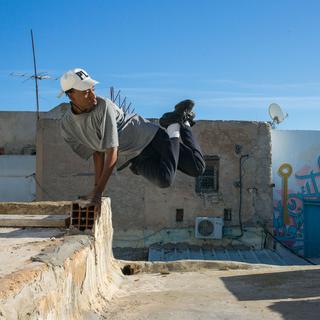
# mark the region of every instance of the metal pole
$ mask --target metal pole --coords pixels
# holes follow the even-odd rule
[[[121,90],[118,90],[116,97],[114,99],[115,104],[118,97],[120,94]]]
[[[113,103],[114,101],[114,89],[112,85],[110,88],[110,98]]]
[[[37,120],[39,120],[39,105],[38,88],[38,79],[36,65],[36,61],[35,52],[34,43],[33,32],[31,28],[32,49],[33,51],[34,72],[34,75],[36,91],[36,97],[37,115]]]

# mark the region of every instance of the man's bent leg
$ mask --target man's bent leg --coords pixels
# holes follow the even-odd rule
[[[181,138],[183,143],[180,144],[180,151],[179,156],[178,169],[188,175],[195,177],[199,176],[203,174],[205,170],[205,162],[200,146],[194,138],[191,129],[188,127],[182,126],[180,130]]]
[[[144,176],[148,180],[161,188],[169,187],[173,182],[175,177],[178,164],[180,147],[178,138],[170,138],[165,130],[159,129],[151,143],[144,149],[140,155],[133,160],[130,169],[136,174]]]

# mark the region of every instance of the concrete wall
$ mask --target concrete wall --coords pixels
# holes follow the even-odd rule
[[[4,154],[30,154],[35,151],[37,126],[37,112],[18,112],[0,111],[0,148],[4,148]],[[60,119],[69,106],[69,104],[62,103],[48,112],[40,112],[39,118]]]
[[[116,234],[115,238],[121,242],[121,236],[125,242],[132,237],[136,240],[138,236],[148,237],[162,229],[182,229],[194,226],[195,216],[223,216],[225,208],[232,208],[232,221],[226,222],[227,226],[239,226],[238,212],[239,208],[239,188],[235,186],[235,182],[239,181],[239,156],[235,152],[235,144],[242,145],[242,154],[249,154],[249,158],[243,163],[243,187],[242,220],[246,226],[255,226],[257,221],[272,224],[271,153],[271,142],[269,125],[261,122],[211,121],[199,121],[193,130],[203,149],[204,154],[220,157],[219,180],[219,193],[204,196],[198,195],[195,191],[195,179],[179,172],[173,186],[168,189],[161,189],[157,188],[141,177],[133,175],[128,168],[121,172],[113,175],[107,187],[105,194],[112,198],[113,216],[113,222]],[[59,128],[59,120],[42,119],[39,123],[37,145],[37,176],[39,183],[37,187],[37,200],[71,200],[82,194],[86,194],[91,190],[93,183],[93,169],[92,160],[84,161],[76,156],[61,138]],[[176,222],[176,208],[184,208],[184,222]]]
[[[303,197],[310,196],[320,198],[320,192],[319,178],[320,174],[320,131],[303,131],[289,130],[285,131],[277,130],[272,130],[272,163],[273,177],[275,185],[273,196],[274,206],[274,232],[277,237],[298,252],[303,253],[304,239]],[[284,169],[279,171],[280,167],[284,164],[291,167],[292,171],[288,176],[288,186],[286,190],[284,187],[284,175],[279,173],[285,173]],[[286,207],[288,218],[288,222],[284,217],[284,203],[283,205],[284,194],[287,194],[287,200]]]
[[[0,148],[4,148],[5,154],[22,154],[24,147],[35,146],[36,134],[36,112],[12,112],[0,111]]]

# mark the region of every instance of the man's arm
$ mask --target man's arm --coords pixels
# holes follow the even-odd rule
[[[94,191],[95,196],[100,196],[104,190],[111,174],[116,164],[117,160],[117,147],[114,147],[106,150],[105,156],[103,153],[103,156],[99,155],[94,156],[95,167],[96,173],[96,180],[97,185],[95,186]],[[101,172],[99,178],[97,175],[100,171]],[[105,160],[101,162],[101,161],[104,157]],[[100,166],[102,162],[103,166]]]
[[[103,170],[104,166],[105,157],[105,153],[104,152],[100,152],[96,151],[95,153],[94,151],[93,157],[95,173],[95,187],[97,186]]]

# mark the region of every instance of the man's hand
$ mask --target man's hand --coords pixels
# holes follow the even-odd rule
[[[95,206],[100,205],[101,201],[102,194],[100,192],[96,191],[95,191],[91,197],[89,199],[89,205],[87,206]]]
[[[78,199],[83,200],[83,202],[81,202],[80,206],[85,208],[91,206],[96,206],[100,204],[101,203],[101,199],[102,195],[100,192],[93,190],[93,191],[88,194],[88,195],[78,197],[80,198]]]

